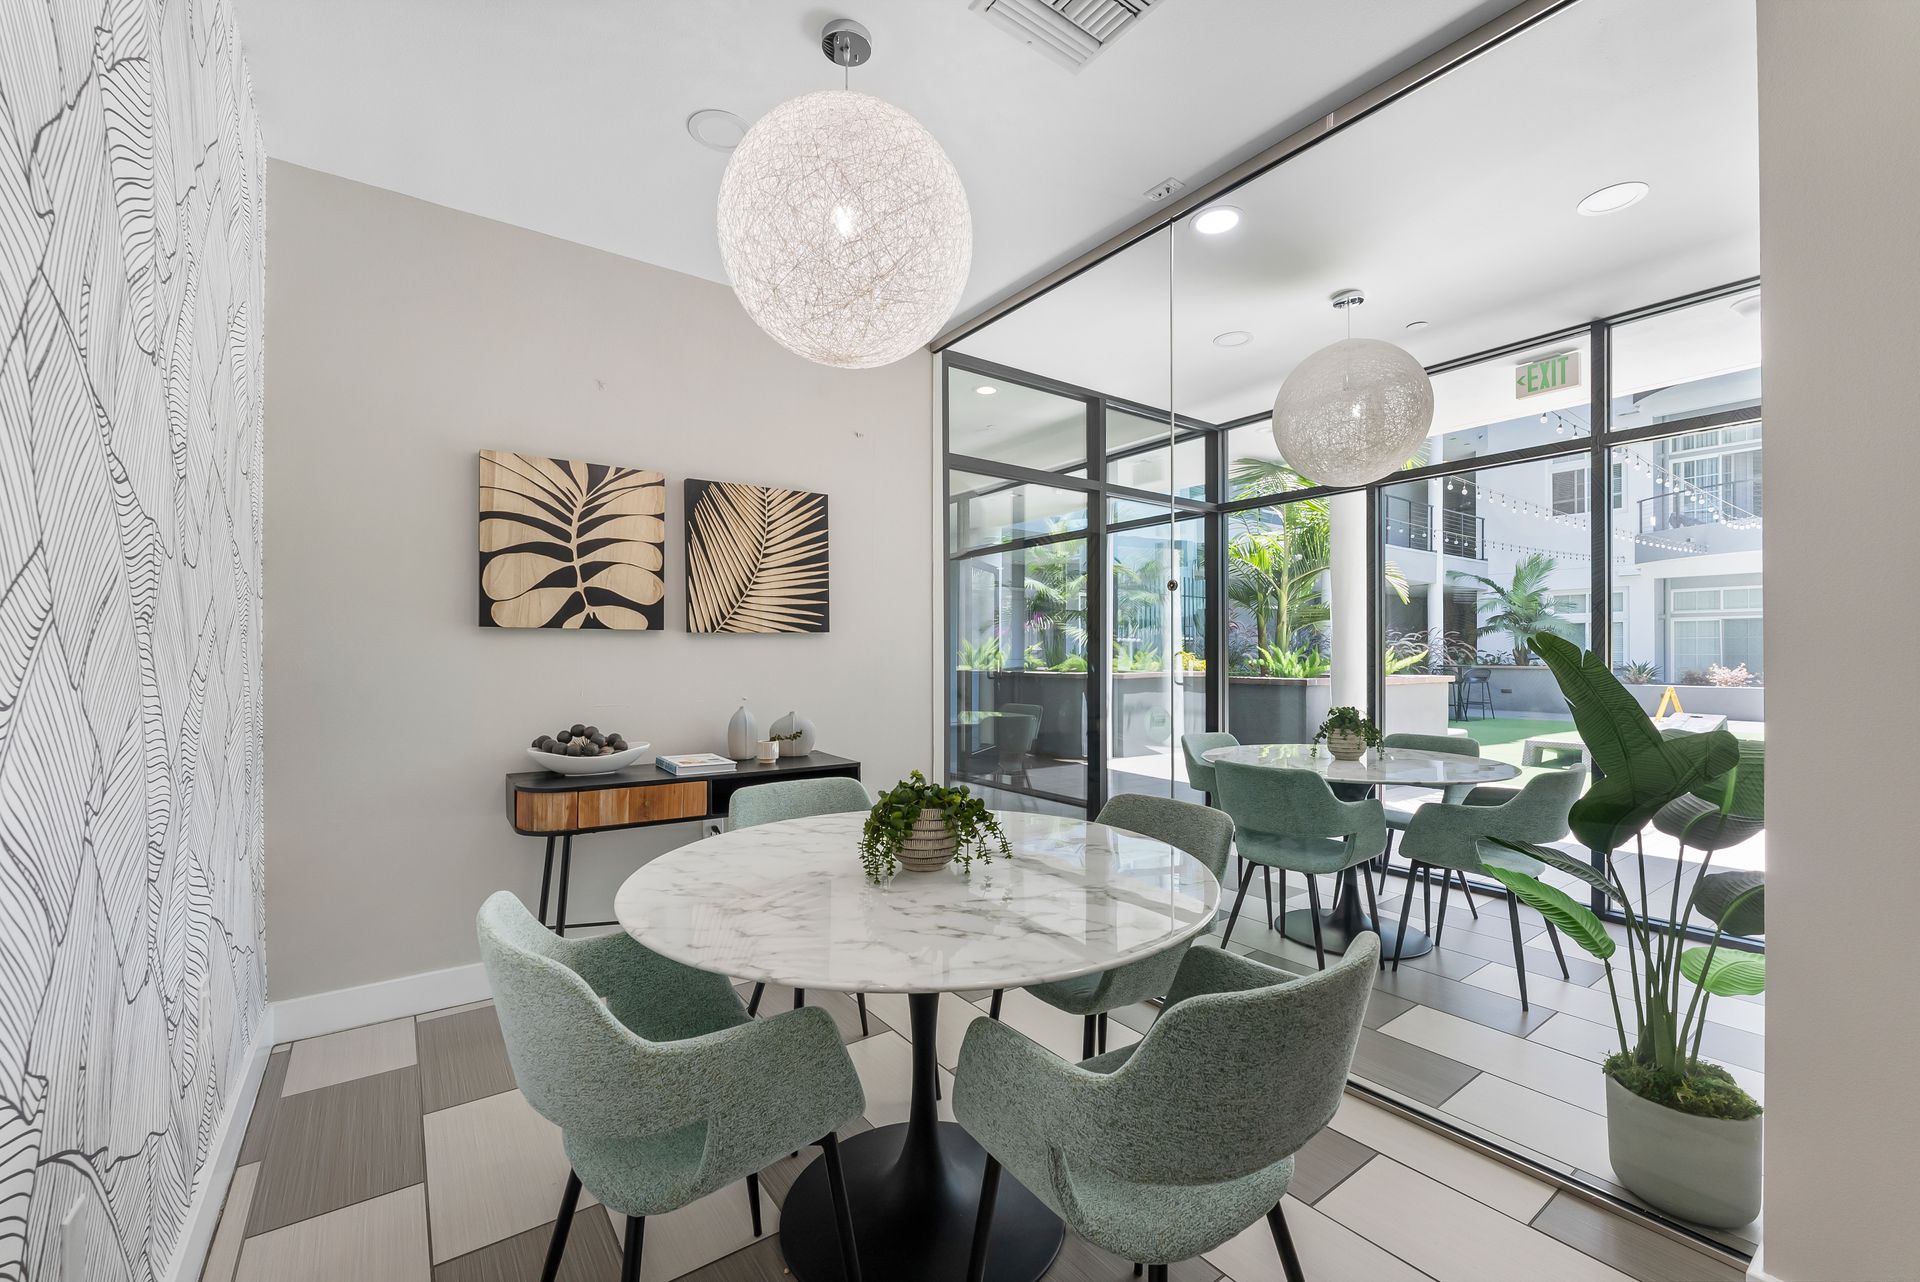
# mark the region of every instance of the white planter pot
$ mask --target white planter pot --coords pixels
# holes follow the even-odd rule
[[[1328,732],[1326,740],[1327,748],[1335,759],[1343,761],[1359,761],[1367,751],[1365,740],[1355,733],[1337,730]]]
[[[949,865],[957,853],[957,842],[948,831],[940,810],[923,807],[897,855],[897,859],[902,869],[911,872],[935,872]]]
[[[1655,1208],[1696,1224],[1720,1228],[1740,1228],[1752,1222],[1760,1213],[1762,1198],[1762,1117],[1729,1121],[1686,1114],[1640,1098],[1609,1077],[1606,1086],[1610,1162],[1621,1184]]]

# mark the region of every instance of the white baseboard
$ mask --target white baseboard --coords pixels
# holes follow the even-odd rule
[[[274,1002],[276,1035],[280,1041],[292,1041],[478,1001],[491,995],[481,963],[465,965]]]
[[[206,1159],[196,1177],[191,1200],[171,1266],[156,1273],[167,1282],[195,1282],[201,1275],[217,1226],[276,1035],[275,1009],[267,1004],[249,1051],[246,1071],[231,1091]]]
[[[1747,1282],[1784,1282],[1766,1271],[1763,1265],[1764,1243],[1757,1245],[1750,1265],[1746,1275]]]

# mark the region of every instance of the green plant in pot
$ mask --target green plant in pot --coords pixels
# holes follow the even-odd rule
[[[1662,905],[1642,874],[1630,892],[1614,858],[1664,806],[1690,794],[1710,804],[1704,819],[1756,801],[1740,785],[1741,744],[1727,731],[1665,736],[1599,657],[1545,632],[1532,642],[1562,688],[1599,777],[1568,815],[1577,840],[1598,854],[1600,867],[1547,847],[1503,840],[1498,843],[1594,887],[1619,907],[1625,919],[1625,944],[1618,943],[1584,903],[1526,873],[1486,865],[1484,871],[1604,964],[1619,1047],[1606,1061],[1610,1160],[1623,1185],[1656,1207],[1700,1224],[1734,1228],[1750,1223],[1760,1210],[1760,1107],[1724,1068],[1699,1059],[1708,1001],[1763,991],[1765,957],[1721,946],[1724,937],[1764,934],[1764,878],[1759,872],[1708,872],[1704,861],[1682,900],[1683,875],[1676,877]],[[1690,945],[1684,924],[1695,914],[1715,924],[1710,943]],[[1619,961],[1624,950],[1627,994],[1623,1000]]]
[[[1382,742],[1382,736],[1377,726],[1354,706],[1332,707],[1315,734],[1313,740],[1316,755],[1320,742],[1325,741],[1331,753],[1337,760],[1352,761],[1360,759],[1369,748],[1378,748]]]
[[[954,862],[967,871],[975,859],[990,863],[995,854],[1011,858],[1009,841],[991,811],[963,785],[948,786],[931,783],[917,770],[882,794],[865,819],[859,845],[862,862],[869,880],[879,884],[903,867],[912,872],[934,872]]]

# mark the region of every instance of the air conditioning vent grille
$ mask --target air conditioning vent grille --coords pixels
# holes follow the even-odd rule
[[[1035,50],[1077,72],[1111,42],[1137,23],[1158,0],[972,0],[970,7]]]

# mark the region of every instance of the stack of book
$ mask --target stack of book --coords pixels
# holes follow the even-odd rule
[[[700,775],[730,772],[736,770],[738,764],[732,759],[712,753],[658,755],[655,764],[660,770],[677,775]]]

